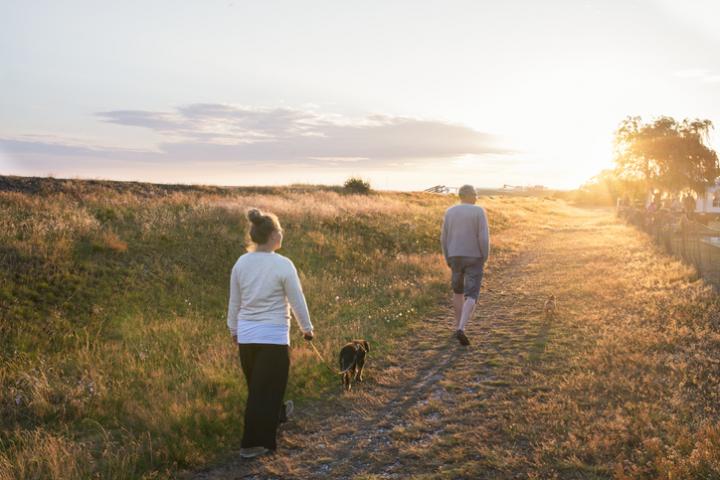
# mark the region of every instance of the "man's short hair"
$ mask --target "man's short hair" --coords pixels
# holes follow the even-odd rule
[[[467,197],[476,196],[476,191],[474,187],[472,185],[466,184],[461,187],[458,191],[458,195],[461,197]]]

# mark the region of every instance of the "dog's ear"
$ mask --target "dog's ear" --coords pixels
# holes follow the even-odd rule
[[[363,340],[363,343],[366,353],[369,353],[370,349],[369,348],[369,343],[365,340]]]

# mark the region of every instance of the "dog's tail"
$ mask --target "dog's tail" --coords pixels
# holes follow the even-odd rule
[[[339,375],[343,375],[347,372],[352,368],[352,364],[350,367],[348,367],[345,369],[338,372]]]
[[[334,373],[342,375],[348,371],[350,367],[340,372],[339,372],[330,366],[325,360],[321,354],[312,342],[309,342],[313,350],[323,365]]]
[[[351,370],[356,363],[357,361],[357,352],[353,357],[351,361],[346,361],[349,359],[345,358],[341,358],[340,363],[340,370],[337,374],[342,375]]]

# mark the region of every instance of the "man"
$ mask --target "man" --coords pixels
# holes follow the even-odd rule
[[[477,199],[474,187],[470,185],[464,185],[459,190],[460,204],[451,207],[445,212],[441,236],[442,250],[447,264],[452,270],[452,287],[454,294],[453,302],[455,318],[455,336],[459,341],[461,345],[466,346],[470,343],[464,331],[468,321],[474,313],[483,276],[484,266],[489,254],[489,231],[486,213],[482,207],[475,205]]]

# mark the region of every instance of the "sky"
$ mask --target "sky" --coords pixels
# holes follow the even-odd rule
[[[720,125],[720,2],[703,0],[385,1],[261,1],[218,0],[32,1],[0,0],[0,174],[132,180],[172,183],[235,185],[310,183],[340,184],[350,176],[361,176],[380,189],[415,190],[437,185],[499,187],[505,184],[575,188],[612,163],[612,133],[627,115],[707,118]]]

